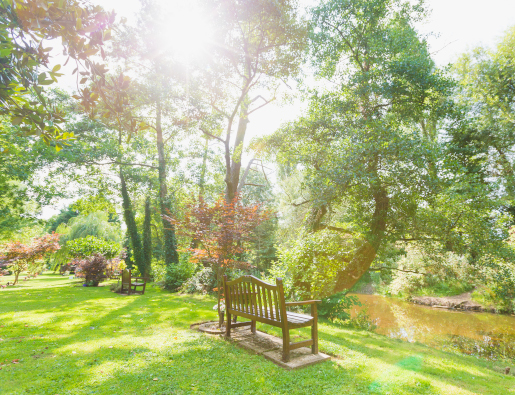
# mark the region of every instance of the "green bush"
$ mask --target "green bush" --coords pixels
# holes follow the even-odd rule
[[[212,269],[208,267],[206,267],[194,274],[194,275],[182,284],[181,290],[182,292],[191,293],[205,293],[212,292],[216,286],[217,282],[216,276]]]
[[[452,252],[430,254],[422,250],[415,247],[407,248],[407,254],[397,262],[397,268],[412,272],[392,271],[392,281],[384,288],[387,294],[404,296],[415,295],[448,296],[459,294],[472,290],[478,274],[476,269],[469,264],[466,257]]]
[[[373,321],[371,319],[366,308],[360,310],[355,317],[351,317],[342,322],[342,325],[356,329],[370,331],[374,331],[377,327],[376,323]]]
[[[168,289],[174,291],[178,291],[185,282],[193,276],[197,268],[197,265],[191,262],[189,254],[184,253],[180,255],[179,262],[177,265],[170,265],[164,269],[166,269],[164,281],[164,286]]]
[[[341,292],[322,299],[322,303],[319,304],[318,311],[319,315],[328,319],[332,321],[337,320],[344,321],[350,319],[350,309],[355,306],[362,306],[357,296],[350,296],[346,295],[346,292]]]
[[[117,282],[110,285],[110,290],[117,293],[121,292],[121,286],[122,288],[121,282]]]
[[[345,263],[350,259],[350,253],[353,248],[352,242],[337,232],[325,230],[310,234],[305,234],[291,246],[282,247],[278,249],[279,263],[274,264],[270,271],[283,272],[288,275],[288,282],[289,292],[293,294],[301,290],[294,289],[294,284],[303,284],[312,298],[322,298],[332,294],[336,281],[337,274]]]
[[[120,244],[110,241],[108,241],[91,235],[84,237],[68,241],[66,245],[69,255],[78,258],[85,258],[97,254],[101,254],[107,259],[112,259],[120,253]]]

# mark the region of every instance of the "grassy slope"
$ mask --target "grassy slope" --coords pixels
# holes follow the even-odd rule
[[[190,324],[215,317],[212,298],[169,294],[151,286],[144,296],[123,296],[111,293],[107,287],[89,288],[79,287],[77,281],[53,275],[45,275],[20,284],[21,288],[0,289],[0,363],[0,394],[187,394],[194,393],[217,394],[504,394],[515,394],[515,378],[497,373],[504,367],[469,357],[450,354],[419,345],[392,340],[384,336],[344,329],[322,322],[320,326],[320,349],[337,357],[330,362],[291,372],[285,371],[260,356],[253,355],[217,337],[211,337],[189,330]],[[275,328],[261,327],[273,333]]]

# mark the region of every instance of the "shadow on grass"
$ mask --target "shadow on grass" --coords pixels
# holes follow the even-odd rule
[[[181,394],[199,393],[212,394],[335,394],[348,393],[353,394],[474,393],[491,394],[489,383],[505,383],[513,386],[515,381],[488,370],[468,357],[457,356],[416,344],[403,343],[380,335],[344,329],[323,320],[320,326],[321,350],[339,356],[332,361],[293,372],[285,371],[260,356],[253,355],[221,339],[190,331],[189,324],[215,318],[213,299],[197,296],[170,294],[149,286],[145,295],[123,296],[112,293],[106,288],[77,288],[70,286],[37,291],[43,297],[26,300],[26,295],[1,294],[0,319],[5,328],[0,328],[0,337],[4,338],[5,329],[10,333],[0,345],[0,361],[20,359],[19,364],[7,364],[0,374],[0,393],[73,394],[95,393],[100,394],[122,393]],[[302,330],[297,332],[306,337],[308,333]]]

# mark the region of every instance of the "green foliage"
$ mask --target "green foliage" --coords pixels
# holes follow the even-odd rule
[[[279,247],[278,253],[280,265],[285,267],[289,276],[292,280],[294,291],[302,293],[307,293],[307,297],[314,298],[325,297],[332,294],[335,285],[337,274],[340,269],[349,258],[350,252],[353,247],[352,241],[344,237],[340,233],[328,230],[323,230],[319,232],[301,235],[299,239],[291,246]]]
[[[476,267],[470,264],[465,256],[450,252],[440,252],[437,250],[432,253],[428,253],[426,249],[421,249],[414,246],[406,249],[406,255],[400,258],[394,267],[401,270],[391,270],[391,279],[389,283],[382,288],[387,294],[408,296],[413,295],[450,296],[470,291],[481,276]]]
[[[374,331],[377,327],[376,323],[372,321],[368,313],[366,308],[365,308],[358,311],[355,317],[349,318],[342,322],[343,325],[349,327],[360,330],[370,331]]]
[[[108,28],[114,21],[114,14],[105,13],[101,7],[74,0],[62,2],[28,0],[30,1],[1,1],[0,6],[0,62],[2,66],[0,73],[0,114],[10,116],[12,124],[19,127],[18,134],[37,135],[47,142],[52,141],[59,151],[63,146],[63,140],[74,137],[72,133],[62,131],[65,115],[62,109],[53,107],[43,96],[43,90],[46,86],[57,82],[57,78],[61,76],[61,64],[57,64],[50,70],[49,63],[51,47],[46,47],[46,43],[52,40],[62,43],[63,55],[69,60],[76,61],[83,73],[87,78],[104,76],[107,70],[103,65],[97,64],[94,68],[89,58],[100,50],[105,40],[109,40]]]
[[[74,240],[79,238],[83,238],[87,236],[94,236],[109,241],[117,243],[121,243],[121,232],[119,224],[109,222],[108,215],[103,212],[94,212],[87,215],[80,215],[69,220],[67,225],[61,228],[66,234],[62,241]]]
[[[120,170],[122,202],[124,217],[131,246],[135,263],[140,273],[145,273],[146,268],[143,253],[142,245],[140,235],[137,226],[131,200],[129,196],[124,175],[121,169]]]
[[[197,271],[198,265],[192,262],[190,254],[184,253],[180,255],[180,259],[178,265],[166,266],[166,273],[164,281],[166,288],[175,291],[179,290],[183,285],[186,282],[193,278],[196,271]],[[193,280],[193,282],[200,280],[198,278],[197,280]]]
[[[350,314],[349,310],[356,306],[361,306],[361,304],[358,297],[353,295],[349,296],[344,292],[340,292],[322,299],[322,303],[319,304],[318,308],[318,312],[320,316],[325,317],[331,321],[338,320],[344,321],[350,319]]]
[[[74,202],[70,207],[70,209],[78,212],[82,215],[89,215],[90,213],[101,212],[107,213],[109,217],[116,216],[116,209],[113,203],[106,198],[103,194],[99,194],[91,196],[85,198],[81,198]]]
[[[173,287],[178,283],[173,279],[177,277],[177,273],[176,266],[180,265],[180,257],[177,248],[177,240],[175,230],[175,225],[168,222],[163,217],[162,221],[163,227],[163,238],[164,260],[166,264],[167,272],[165,286],[169,289],[174,289]],[[171,205],[169,200],[160,202],[162,206],[161,214],[165,213],[167,214],[171,213]]]
[[[51,218],[47,223],[47,229],[49,233],[57,231],[57,228],[62,224],[67,224],[70,219],[75,217],[79,215],[79,212],[71,207],[67,207],[63,209],[62,208],[59,214]]]
[[[186,281],[183,284],[181,288],[182,291],[188,293],[199,293],[203,294],[212,292],[217,285],[217,277],[215,272],[209,267],[205,267],[196,273]]]
[[[66,246],[69,255],[76,258],[84,258],[92,256],[99,253],[108,259],[111,259],[118,255],[121,251],[119,243],[108,241],[91,235],[85,237],[67,241]]]
[[[57,228],[57,232],[63,235],[60,240],[62,248],[54,255],[54,268],[67,263],[71,256],[68,247],[68,242],[78,239],[83,239],[91,236],[98,240],[100,243],[104,242],[111,246],[108,250],[114,250],[114,245],[120,245],[121,239],[121,230],[119,224],[109,222],[107,214],[103,212],[95,212],[87,215],[81,215],[71,218],[67,224],[61,223]]]

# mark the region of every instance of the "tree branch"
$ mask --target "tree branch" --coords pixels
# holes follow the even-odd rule
[[[108,165],[115,164],[125,166],[141,166],[150,168],[154,169],[158,169],[158,167],[156,166],[145,164],[137,163],[125,162],[115,161],[102,163],[93,161],[81,161],[83,162],[79,162],[79,164],[83,164],[104,165]]]
[[[225,144],[226,143],[225,140],[206,131],[204,128],[200,127],[200,130],[205,134],[208,136],[220,141],[221,142]]]
[[[370,268],[367,270],[371,271],[375,271],[390,270],[394,270],[408,273],[412,273],[426,276],[429,273],[423,273],[415,271],[388,267],[382,267],[378,268]]]

